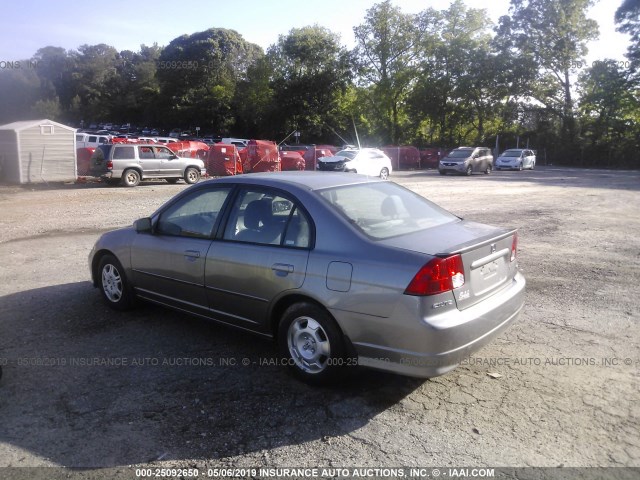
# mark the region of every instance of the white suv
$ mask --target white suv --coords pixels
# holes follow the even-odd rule
[[[330,157],[322,157],[317,160],[317,169],[323,171],[339,171],[352,172],[372,176],[378,176],[383,179],[387,179],[392,171],[391,160],[385,153],[378,149],[372,148],[364,148],[359,150],[355,149],[348,149],[342,150]]]

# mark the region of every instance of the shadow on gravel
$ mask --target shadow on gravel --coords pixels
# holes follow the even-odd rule
[[[108,309],[89,282],[79,282],[20,292],[0,298],[0,363],[4,367],[0,386],[0,441],[31,452],[46,462],[71,467],[109,467],[173,459],[215,459],[309,442],[330,442],[332,437],[350,434],[421,386],[423,381],[361,369],[346,383],[332,388],[314,388],[294,380],[282,366],[275,366],[275,347],[270,341],[147,304],[125,314]],[[22,466],[20,450],[11,449],[15,453],[2,461],[2,466]]]
[[[470,177],[462,176],[447,175],[446,178],[455,178],[461,181],[472,181],[481,180],[499,183],[520,183],[525,182],[536,183],[546,186],[626,190],[636,191],[640,190],[640,171],[622,171],[549,167],[542,166],[534,170],[514,171],[495,171],[489,175],[477,173]],[[402,172],[402,176],[407,178],[432,176],[440,178],[439,172],[432,170]]]

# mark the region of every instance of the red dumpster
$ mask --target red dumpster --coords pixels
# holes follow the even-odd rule
[[[210,146],[202,142],[194,141],[185,141],[183,142],[170,142],[165,145],[180,157],[195,158],[199,158],[203,160],[206,160]]]
[[[295,151],[280,151],[281,169],[282,171],[299,170],[305,170],[305,160],[299,152]]]
[[[242,162],[236,146],[218,143],[211,146],[208,152],[206,162],[207,174],[214,176],[226,176],[239,174],[243,173]]]
[[[394,169],[408,169],[413,168],[417,169],[421,168],[421,162],[420,153],[418,149],[412,146],[384,146],[382,149],[386,155],[390,158]]]
[[[95,149],[94,147],[84,147],[82,148],[77,148],[77,177],[90,176],[90,159]]]
[[[280,159],[277,145],[274,142],[261,140],[250,140],[247,147],[240,153],[243,160],[243,168],[244,172],[267,172],[280,171]]]

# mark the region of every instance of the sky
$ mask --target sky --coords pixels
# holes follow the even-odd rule
[[[352,28],[362,22],[368,8],[379,2],[375,0],[162,0],[149,1],[113,0],[83,3],[67,0],[4,0],[0,7],[0,17],[4,20],[0,29],[0,69],[6,61],[30,59],[38,49],[49,45],[75,50],[82,44],[108,44],[120,51],[127,50],[138,51],[141,44],[165,46],[176,37],[216,27],[235,29],[248,41],[258,44],[264,49],[277,42],[279,35],[285,35],[293,28],[316,24],[323,26],[340,35],[343,44],[351,49],[354,45]],[[608,58],[624,61],[629,36],[615,32],[614,13],[623,0],[599,0],[588,15],[599,23],[600,41],[590,43],[587,64]],[[430,7],[440,10],[448,8],[451,0],[391,0],[406,13],[416,13]],[[485,8],[493,22],[497,23],[499,17],[508,13],[509,0],[464,0],[470,8]]]

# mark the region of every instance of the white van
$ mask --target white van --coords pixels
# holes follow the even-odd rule
[[[76,148],[91,147],[95,148],[102,144],[111,143],[111,136],[107,135],[101,135],[86,133],[76,133],[75,137],[76,139]]]

